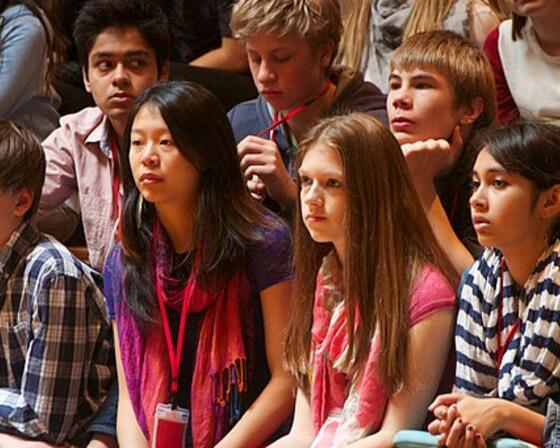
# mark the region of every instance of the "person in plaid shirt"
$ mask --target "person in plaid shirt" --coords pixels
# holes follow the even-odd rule
[[[94,281],[90,270],[70,254],[66,248],[55,240],[38,232],[30,220],[37,208],[45,173],[45,156],[38,141],[26,130],[8,121],[0,121],[0,435],[0,446],[22,446],[24,439],[40,440],[50,444],[77,443],[86,431],[92,418],[107,396],[114,374],[114,360],[111,328],[104,298]]]

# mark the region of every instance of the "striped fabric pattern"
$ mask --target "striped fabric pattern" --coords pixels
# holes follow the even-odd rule
[[[560,240],[556,240],[545,252],[538,261],[533,272],[523,287],[516,286],[504,262],[502,285],[500,277],[500,267],[503,257],[497,249],[487,249],[473,265],[466,276],[459,290],[459,308],[456,330],[457,365],[455,386],[456,390],[477,396],[500,397],[534,409],[544,410],[547,398],[559,399],[560,355]],[[518,317],[521,321],[518,328],[506,349],[500,366],[497,365],[498,341],[498,309],[502,306],[501,339],[503,345]]]

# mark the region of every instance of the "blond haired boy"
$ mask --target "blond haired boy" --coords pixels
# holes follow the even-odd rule
[[[363,80],[363,76],[343,67],[332,67],[338,47],[342,30],[341,12],[338,0],[239,0],[232,10],[231,27],[235,36],[245,43],[251,72],[260,95],[257,99],[237,105],[228,114],[236,137],[241,167],[253,196],[265,200],[265,204],[276,210],[291,208],[297,193],[293,178],[293,157],[298,143],[319,118],[335,113],[357,111],[369,113],[386,122],[385,97],[377,87]]]

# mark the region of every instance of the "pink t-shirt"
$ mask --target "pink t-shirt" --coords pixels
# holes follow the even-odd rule
[[[318,283],[318,291],[325,287],[327,292],[316,298],[314,314],[322,323],[314,322],[313,328],[314,358],[314,368],[311,396],[312,417],[317,433],[313,448],[339,446],[351,443],[379,430],[389,396],[383,385],[378,372],[378,356],[380,349],[378,338],[374,338],[364,373],[357,383],[350,383],[351,377],[337,367],[347,345],[346,314],[342,303],[334,307],[331,312],[324,307],[324,302],[333,299],[328,285],[323,283],[323,278],[319,274]],[[410,301],[409,316],[409,326],[412,327],[438,311],[454,309],[456,305],[455,292],[445,277],[431,265],[425,267],[415,283]],[[435,339],[449,336],[434,334]],[[329,321],[327,328],[323,325]]]

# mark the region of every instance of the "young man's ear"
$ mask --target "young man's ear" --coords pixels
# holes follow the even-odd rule
[[[472,125],[476,121],[483,111],[485,106],[482,97],[475,97],[470,103],[469,105],[466,105],[461,108],[459,122],[460,125]]]
[[[543,218],[548,219],[553,219],[560,216],[560,184],[557,184],[541,193],[540,208],[540,213]]]
[[[170,72],[170,61],[166,60],[163,64],[160,71],[159,70],[158,80],[161,81],[168,81]]]
[[[86,66],[84,65],[82,65],[82,75],[85,88],[88,93],[91,93],[90,83],[89,80]]]
[[[17,217],[22,217],[32,208],[34,196],[32,191],[27,187],[23,187],[16,195],[16,202],[14,210],[14,215]]]

